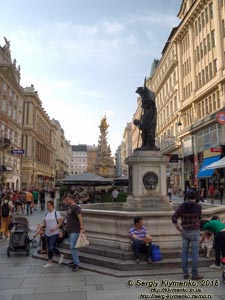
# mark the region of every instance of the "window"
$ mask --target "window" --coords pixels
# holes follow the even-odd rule
[[[209,79],[208,69],[208,66],[206,66],[205,71],[205,79],[207,83]]]
[[[206,39],[204,39],[203,42],[204,51],[204,55],[208,54],[207,53],[207,46]]]
[[[207,24],[209,19],[208,12],[208,7],[206,7],[205,10],[205,20]]]
[[[216,94],[217,100],[217,109],[219,109],[221,105],[220,106],[220,101],[219,92],[218,90]]]
[[[202,27],[206,26],[205,25],[205,20],[204,13],[201,14]]]
[[[222,35],[224,39],[225,37],[225,23],[223,18],[222,23]]]
[[[198,104],[198,109],[199,119],[203,118],[202,117],[201,107],[201,103]]]
[[[208,33],[207,36],[207,43],[208,51],[210,51],[211,47],[210,35]]]
[[[203,45],[201,41],[200,46],[200,53],[202,59],[203,57],[204,52],[203,49]]]
[[[197,63],[200,59],[199,46],[197,46],[196,51],[196,57]]]
[[[204,102],[205,101],[201,101],[201,109],[202,117],[206,116],[205,115]]]
[[[205,108],[206,114],[209,114],[208,99],[207,97],[205,100]]]
[[[209,6],[209,12],[210,18],[213,18],[213,3],[210,3]]]
[[[194,24],[195,32],[196,37],[198,34],[198,29],[197,20]]]
[[[215,30],[213,30],[212,29],[211,34],[212,48],[216,46],[215,37]]]
[[[209,65],[209,75],[210,81],[213,77],[212,64],[211,62]]]
[[[216,95],[214,92],[212,96],[213,98],[213,110],[215,111],[217,109],[216,106]]]
[[[214,76],[216,75],[218,69],[217,64],[217,59],[214,59],[213,62]]]
[[[205,82],[205,72],[203,68],[202,73],[202,83],[204,86]]]
[[[201,25],[201,18],[199,16],[198,21],[198,27],[200,33],[202,28]]]
[[[208,100],[209,104],[209,110],[211,114],[212,110],[212,99],[210,95],[208,99],[210,100]]]

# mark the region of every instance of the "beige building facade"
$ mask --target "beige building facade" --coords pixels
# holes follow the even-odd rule
[[[171,29],[171,33],[165,44],[160,61],[148,80],[147,85],[155,92],[157,108],[157,144],[165,155],[177,154],[181,159],[176,162],[168,163],[167,175],[169,179],[169,184],[183,190],[187,186],[198,185],[207,189],[209,184],[216,182],[211,174],[202,174],[201,166],[219,158],[224,150],[225,141],[224,127],[216,121],[216,114],[225,109],[225,0],[183,0],[177,16],[182,20],[176,28]],[[132,128],[133,148],[137,143],[137,128]],[[140,105],[134,117],[140,113]]]
[[[32,84],[31,86],[24,89],[23,131],[22,144],[22,148],[24,149],[25,153],[22,158],[22,176],[21,188],[31,189],[32,188],[50,188],[55,186],[55,164],[56,154],[55,150],[56,136],[56,127],[42,107],[42,103]]]
[[[61,180],[67,175],[69,174],[69,170],[71,157],[71,147],[70,142],[66,140],[65,136],[64,131],[61,126],[59,121],[57,120],[52,119],[52,123],[53,123],[56,129],[55,136],[55,140],[54,144],[55,150],[55,180],[57,183]]]
[[[17,189],[20,187],[21,179],[21,154],[14,154],[16,150],[21,150],[22,128],[23,100],[23,91],[20,85],[20,67],[16,65],[16,60],[12,61],[10,49],[10,43],[5,37],[5,45],[0,48],[0,164],[1,168],[0,173],[0,190],[4,186],[8,189]]]

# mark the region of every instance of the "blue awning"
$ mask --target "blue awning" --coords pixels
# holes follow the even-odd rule
[[[211,177],[213,174],[215,169],[206,169],[206,167],[214,162],[219,160],[220,158],[220,154],[219,156],[209,157],[210,158],[205,158],[202,164],[199,172],[197,177],[200,178],[204,178]]]

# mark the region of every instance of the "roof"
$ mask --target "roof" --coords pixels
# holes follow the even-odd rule
[[[95,174],[91,173],[84,173],[80,174],[72,175],[66,177],[62,180],[63,184],[70,185],[111,185],[112,183],[112,181],[111,180]]]

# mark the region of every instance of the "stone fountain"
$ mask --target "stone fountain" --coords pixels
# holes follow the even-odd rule
[[[166,173],[167,157],[162,155],[159,148],[155,146],[155,135],[157,114],[154,93],[146,87],[146,82],[143,87],[139,87],[136,92],[142,97],[142,114],[140,120],[134,120],[134,124],[139,127],[141,133],[142,143],[141,147],[136,149],[132,155],[126,159],[129,169],[129,195],[126,203],[103,203],[82,205],[82,208],[87,235],[92,245],[106,246],[113,248],[128,250],[131,248],[128,233],[129,228],[133,223],[134,216],[143,216],[154,242],[160,245],[161,249],[179,249],[181,246],[181,239],[180,234],[172,223],[171,219],[174,209],[167,196],[166,179]],[[223,207],[208,208],[203,211],[204,218],[208,218],[215,214],[225,217],[225,211]]]

